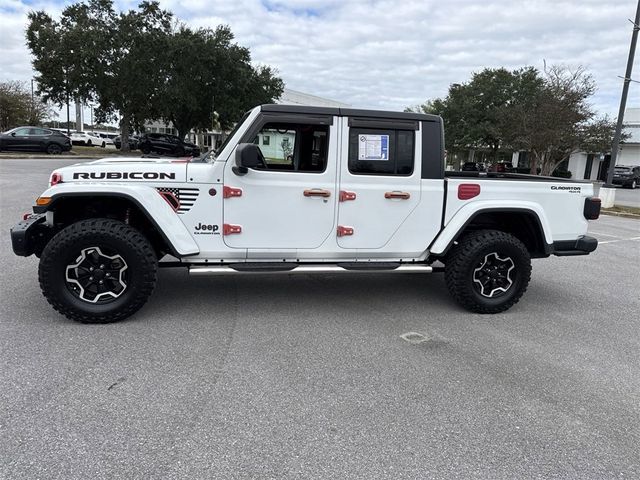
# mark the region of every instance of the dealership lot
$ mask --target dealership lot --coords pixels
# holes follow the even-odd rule
[[[36,258],[18,258],[12,254],[8,229],[29,209],[55,167],[72,163],[60,159],[26,160],[0,159],[0,219],[2,267],[0,286],[0,478],[520,478],[543,477],[586,478],[636,477],[640,475],[640,280],[640,220],[605,216],[591,225],[591,232],[602,244],[592,256],[535,260],[531,286],[520,303],[507,313],[493,316],[472,315],[451,302],[440,275],[341,275],[191,278],[182,270],[161,270],[157,290],[143,310],[126,322],[104,326],[75,324],[54,312],[39,293]]]

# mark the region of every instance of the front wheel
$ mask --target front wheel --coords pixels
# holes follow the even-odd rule
[[[465,308],[476,313],[497,313],[505,311],[517,303],[527,288],[531,273],[531,261],[529,253],[523,243],[511,234],[494,230],[478,230],[465,235],[452,249],[448,255],[445,267],[445,282],[452,297]]]
[[[71,319],[85,323],[108,323],[121,320],[133,314],[143,306],[154,289],[157,269],[157,257],[148,240],[134,228],[122,222],[108,219],[91,219],[75,223],[63,229],[52,238],[42,253],[39,266],[39,282],[44,295],[54,309]]]

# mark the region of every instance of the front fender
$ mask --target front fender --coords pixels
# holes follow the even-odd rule
[[[469,223],[480,213],[491,212],[516,212],[520,211],[534,214],[537,218],[541,227],[545,241],[549,245],[553,244],[550,226],[548,220],[542,207],[538,203],[527,201],[509,201],[492,200],[490,201],[478,201],[469,203],[460,208],[445,227],[436,238],[429,250],[431,254],[439,255],[445,252]]]
[[[40,197],[51,197],[51,200],[45,209],[49,210],[53,208],[56,202],[62,198],[87,196],[118,197],[132,201],[146,216],[168,243],[174,253],[180,256],[194,255],[199,253],[199,248],[187,229],[173,209],[157,192],[154,187],[139,185],[87,183],[80,184],[66,184],[62,183],[49,188]]]

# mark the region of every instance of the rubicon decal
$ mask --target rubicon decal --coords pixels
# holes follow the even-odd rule
[[[128,179],[133,180],[175,180],[175,173],[169,172],[75,172],[73,175],[73,179],[115,180],[124,180]]]

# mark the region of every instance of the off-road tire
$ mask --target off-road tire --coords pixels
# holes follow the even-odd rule
[[[103,324],[122,320],[133,314],[145,304],[155,287],[158,260],[151,244],[139,231],[122,222],[109,219],[90,219],[77,222],[63,229],[49,241],[42,253],[39,266],[39,281],[43,294],[54,309],[69,318],[78,322]],[[88,303],[73,294],[66,279],[66,267],[71,264],[83,248],[94,246],[110,249],[117,252],[126,262],[128,273],[127,286],[120,296],[106,303],[98,304]]]
[[[530,255],[524,244],[513,235],[498,230],[477,230],[469,233],[462,237],[446,256],[445,270],[444,274],[447,287],[454,300],[466,309],[473,312],[485,314],[502,312],[507,310],[517,303],[526,290],[531,277],[531,260]],[[513,260],[513,284],[502,294],[494,298],[488,298],[482,295],[474,285],[474,271],[486,256],[494,252],[509,257]]]

